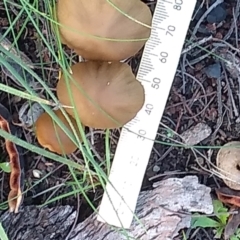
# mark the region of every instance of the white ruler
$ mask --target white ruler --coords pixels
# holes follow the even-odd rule
[[[143,179],[158,129],[175,74],[187,32],[195,6],[197,0],[158,0],[153,17],[151,36],[145,46],[137,76],[137,79],[143,84],[145,91],[145,104],[136,117],[125,126],[121,133],[112,166],[109,178],[110,183],[108,183],[99,210],[98,220],[117,227],[130,228]]]

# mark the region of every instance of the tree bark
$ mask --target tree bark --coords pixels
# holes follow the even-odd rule
[[[129,238],[126,237],[123,230],[114,228],[106,224],[100,222],[96,220],[97,216],[93,214],[82,222],[76,225],[74,229],[70,234],[68,239],[73,240],[123,240],[127,239],[150,240],[169,240],[177,236],[180,229],[190,226],[191,216],[190,212],[200,212],[208,214],[212,213],[213,209],[210,193],[210,188],[198,183],[197,177],[193,176],[188,176],[183,178],[171,178],[154,184],[155,189],[150,191],[140,193],[135,213],[142,223],[144,228],[140,225],[138,221],[134,220],[130,229],[125,232]],[[76,217],[76,212],[69,206],[62,206],[50,209],[46,208],[39,209],[33,206],[28,206],[20,209],[19,214],[13,214],[6,212],[1,215],[0,220],[10,240],[23,240],[27,239],[36,240],[48,240],[52,239],[61,240],[65,240]]]

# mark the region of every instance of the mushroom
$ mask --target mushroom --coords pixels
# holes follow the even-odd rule
[[[94,128],[103,129],[110,129],[120,127],[122,126],[134,118],[143,105],[145,100],[144,89],[142,85],[135,77],[129,65],[125,63],[115,62],[110,63],[98,61],[88,61],[86,62],[80,62],[72,66],[71,70],[72,74],[72,79],[65,79],[63,73],[57,85],[57,95],[61,103],[65,105],[71,106],[73,105],[69,96],[67,89],[66,81],[68,81],[72,97],[75,103],[77,112],[83,125]],[[73,108],[69,108],[65,110],[72,116],[75,117]]]
[[[111,4],[105,0],[97,0],[92,1],[86,0],[58,0],[56,6],[56,14],[59,25],[59,30],[61,41],[62,43],[67,45],[69,48],[74,49],[77,54],[88,60],[119,61],[130,57],[136,54],[143,46],[149,37],[150,35],[152,16],[151,12],[148,6],[140,0],[111,0]],[[110,5],[115,5],[118,9],[112,6]]]
[[[217,162],[217,166],[220,170],[222,175],[224,175],[224,176],[223,180],[228,187],[235,190],[240,190],[240,142],[238,141],[231,141],[223,146],[218,152],[216,162]]]
[[[53,152],[60,154],[69,154],[73,152],[78,148],[75,144],[66,134],[60,127],[51,117],[47,112],[43,112],[39,117],[35,123],[35,131],[37,139],[40,145],[48,149]],[[63,114],[60,109],[54,111],[59,120],[66,126],[71,133],[73,133],[72,129],[67,120]],[[81,135],[79,131],[79,129],[75,120],[70,115],[69,117],[73,126],[77,133],[80,140],[81,140]]]

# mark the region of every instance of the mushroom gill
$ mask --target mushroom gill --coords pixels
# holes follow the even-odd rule
[[[105,0],[97,0],[92,1],[86,0],[58,0],[56,6],[56,14],[59,24],[59,30],[62,43],[67,45],[69,48],[74,49],[77,54],[88,60],[119,61],[135,55],[143,46],[146,42],[150,35],[151,29],[147,26],[151,26],[152,16],[150,9],[146,4],[139,0],[111,0],[111,3],[121,10],[119,11],[112,6]],[[131,20],[136,19],[137,21]]]
[[[223,176],[223,180],[228,187],[235,190],[240,190],[240,142],[238,141],[231,141],[223,146],[218,152],[216,162],[220,172]]]
[[[106,62],[101,62],[90,61],[86,62],[81,62],[76,64],[71,67],[72,75],[72,79],[65,79],[64,75],[62,75],[57,85],[57,95],[61,103],[65,105],[72,106],[67,89],[66,81],[68,81],[71,93],[75,103],[77,112],[83,125],[94,128],[105,129],[110,129],[120,127],[122,126],[134,118],[143,105],[145,100],[144,89],[140,82],[135,77],[129,65],[125,63],[117,62],[108,63]],[[74,117],[74,112],[72,108],[65,109],[70,115]]]
[[[77,148],[77,146],[73,142],[60,127],[52,118],[47,112],[42,113],[35,123],[35,133],[38,141],[40,145],[48,149],[53,152],[60,154],[69,154],[74,152]],[[64,115],[62,113],[60,109],[55,111],[54,111],[59,120],[60,120],[71,133],[73,133],[72,129]],[[70,115],[69,117],[71,122],[78,135],[79,139],[82,140],[80,132],[76,122]]]

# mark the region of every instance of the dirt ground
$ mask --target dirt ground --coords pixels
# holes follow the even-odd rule
[[[240,124],[239,110],[240,106],[240,86],[239,71],[237,67],[230,69],[219,56],[223,56],[225,60],[227,50],[234,55],[234,62],[239,61],[240,57],[239,39],[240,35],[238,30],[240,26],[239,9],[239,0],[222,1],[213,11],[208,12],[209,8],[218,1],[212,0],[198,0],[194,14],[194,18],[188,31],[187,40],[192,38],[191,42],[186,41],[178,68],[162,119],[162,123],[169,128],[159,125],[157,140],[166,144],[155,143],[149,162],[142,186],[142,191],[150,189],[153,182],[173,176],[180,177],[192,174],[198,176],[200,182],[212,188],[215,198],[214,188],[225,184],[218,178],[206,171],[212,169],[206,160],[210,157],[214,165],[217,151],[213,149],[212,153],[208,153],[211,146],[220,146],[232,140],[239,140]],[[32,186],[40,179],[36,178],[36,172],[40,172],[42,176],[51,173],[46,179],[30,189],[24,199],[24,205],[40,205],[52,198],[70,191],[70,186],[66,182],[72,179],[66,167],[26,150],[24,154],[25,160],[25,178],[27,186]],[[27,24],[18,41],[19,49],[25,53],[37,67],[42,57],[48,63],[44,69],[38,68],[34,71],[52,87],[56,85],[58,74],[58,64],[52,61],[51,55],[43,44],[38,38],[36,32],[31,24]],[[204,123],[211,128],[212,134],[197,145],[202,146],[210,146],[194,151],[172,145],[173,141],[168,139],[171,129],[180,134],[199,123]],[[0,96],[1,103],[9,109],[14,118],[18,122],[18,112],[24,101],[1,91]],[[196,231],[186,230],[188,239],[213,239],[213,229],[200,229]],[[103,159],[105,155],[104,144],[104,134],[100,131],[94,130],[94,149]],[[0,202],[6,201],[9,190],[8,182],[10,177],[1,170],[0,175],[0,185],[1,189]],[[8,27],[9,23],[3,3],[0,3],[0,32],[4,33]],[[91,213],[91,209],[81,195],[80,213],[78,221],[82,221]],[[34,134],[18,126],[19,135],[25,140],[38,145]],[[69,204],[77,208],[76,198],[73,196],[48,204],[52,206]],[[102,188],[95,192],[89,192],[88,194],[93,203],[97,206],[102,196]],[[4,72],[0,70],[0,82],[13,86],[21,90]],[[128,61],[136,74],[141,57],[141,51],[137,56]],[[113,130],[112,135],[111,152],[114,154],[119,135],[119,130]],[[8,157],[4,147],[4,139],[1,139],[1,156],[0,161],[5,161]],[[18,32],[24,20],[24,15],[15,23],[14,32]],[[157,1],[144,0],[153,11]],[[13,7],[12,19],[19,10]],[[13,36],[9,34],[8,39],[13,42]],[[193,43],[199,43],[201,47],[195,47]],[[43,31],[48,31],[43,23]],[[201,162],[201,166],[197,163],[196,158]],[[173,139],[180,141],[177,137]],[[202,15],[206,16],[201,20]],[[59,187],[55,187],[59,183]]]

